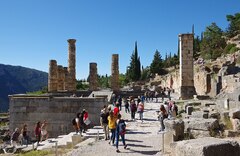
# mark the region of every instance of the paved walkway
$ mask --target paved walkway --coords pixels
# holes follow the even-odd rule
[[[130,119],[130,115],[129,113],[125,113],[124,108],[122,109],[121,114],[123,115],[123,119],[127,119],[127,132],[125,136],[126,138],[126,143],[128,146],[127,150],[123,148],[122,142],[120,142],[120,146],[119,147],[120,153],[116,153],[116,147],[108,144],[109,141],[101,140],[93,142],[85,143],[83,146],[81,142],[77,147],[77,149],[75,149],[68,153],[67,156],[92,156],[90,155],[98,156],[127,155],[135,156],[136,155],[163,155],[161,152],[161,140],[162,142],[161,136],[162,135],[157,132],[160,128],[160,124],[158,120],[157,119],[157,115],[156,111],[159,110],[160,106],[161,103],[145,103],[144,121],[142,123],[140,120],[132,121]],[[139,114],[137,112],[136,116],[137,120],[139,118]]]

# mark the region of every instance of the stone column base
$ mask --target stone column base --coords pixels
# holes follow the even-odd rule
[[[194,94],[195,95],[196,95],[196,91],[194,86],[181,86],[180,89],[180,99],[184,100],[187,99],[192,99]]]

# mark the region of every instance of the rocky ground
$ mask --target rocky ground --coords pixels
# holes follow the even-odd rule
[[[138,121],[139,116],[140,115],[136,114],[137,121],[131,121],[130,118],[131,118],[129,113],[125,113],[123,108],[121,112],[123,114],[123,118],[127,120],[127,128],[126,139],[127,149],[123,148],[122,142],[120,142],[120,146],[119,147],[120,153],[116,153],[116,147],[108,144],[109,141],[101,140],[95,142],[89,143],[86,145],[81,146],[81,145],[76,149],[73,150],[66,155],[71,156],[75,156],[79,155],[84,156],[88,156],[92,155],[96,156],[105,155],[103,156],[112,155],[148,155],[162,155],[162,134],[157,132],[160,128],[160,124],[158,120],[157,119],[157,112],[155,111],[159,110],[159,108],[161,103],[156,103],[152,102],[154,103],[145,103],[144,121],[143,122],[139,120]],[[169,155],[167,151],[165,149],[165,155]]]

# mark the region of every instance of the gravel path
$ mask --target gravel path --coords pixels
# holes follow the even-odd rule
[[[156,111],[159,110],[160,104],[161,103],[145,103],[144,120],[142,123],[140,120],[132,121],[130,119],[130,114],[126,114],[124,111],[124,107],[121,112],[122,116],[123,114],[123,119],[126,119],[127,127],[127,132],[125,136],[126,140],[126,144],[128,145],[127,149],[123,148],[122,142],[120,142],[120,146],[119,147],[120,153],[116,153],[116,147],[108,144],[109,141],[101,140],[93,142],[83,145],[79,145],[78,148],[73,150],[66,155],[69,156],[92,156],[125,155],[129,155],[133,156],[138,155],[161,155],[161,134],[157,133],[160,128],[160,124],[158,120],[157,119],[157,115]],[[136,114],[136,118],[138,119],[140,114]]]

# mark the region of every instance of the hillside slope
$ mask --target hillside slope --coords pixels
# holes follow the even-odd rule
[[[8,109],[8,95],[15,94],[23,93],[40,90],[41,89],[45,86],[47,86],[48,76],[49,75],[45,72],[40,71],[33,69],[17,66],[6,65],[0,64],[0,111],[7,111]]]

